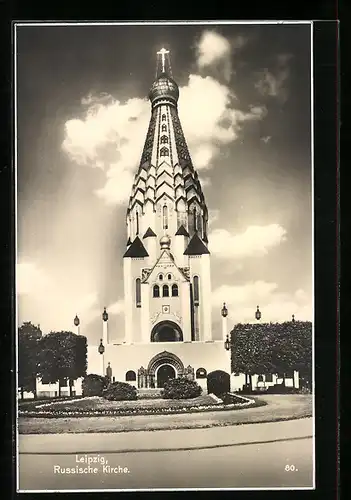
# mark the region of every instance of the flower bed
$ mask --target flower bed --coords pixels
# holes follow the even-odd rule
[[[211,397],[206,396],[208,403],[206,404],[200,402],[198,398],[189,401],[175,400],[134,401],[126,402],[101,402],[101,398],[90,398],[81,400],[78,404],[66,405],[60,408],[58,404],[52,405],[51,408],[47,407],[43,409],[37,408],[19,411],[19,416],[28,417],[62,418],[69,417],[119,416],[154,415],[162,415],[182,413],[191,413],[213,411],[222,411],[239,409],[259,405],[256,401],[231,395],[233,402],[228,404],[220,403],[215,403]]]

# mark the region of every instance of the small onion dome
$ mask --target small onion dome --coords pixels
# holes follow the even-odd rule
[[[170,99],[176,104],[179,98],[179,90],[178,86],[174,80],[165,74],[161,74],[159,78],[156,79],[151,88],[149,94],[149,99],[153,105],[158,99]]]
[[[161,249],[170,249],[171,240],[169,236],[167,235],[163,235],[165,236],[161,237],[160,242]]]

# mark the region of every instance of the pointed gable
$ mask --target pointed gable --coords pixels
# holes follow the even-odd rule
[[[143,237],[143,239],[150,237],[156,237],[156,235],[153,230],[152,230],[149,226]]]
[[[174,276],[182,281],[189,281],[189,278],[183,269],[179,268],[175,262],[173,255],[168,251],[170,250],[164,249],[159,257],[148,275],[144,281],[145,282],[153,281],[160,272],[165,273],[169,272],[174,274]]]
[[[137,236],[127,250],[124,255],[123,258],[130,257],[136,258],[137,257],[145,257],[149,256],[142,242],[138,236]]]
[[[175,234],[176,236],[179,235],[187,237],[189,237],[189,234],[185,228],[184,225],[181,225],[178,229],[176,233]]]
[[[184,255],[197,255],[210,254],[210,253],[208,249],[200,238],[196,232],[191,239],[189,243],[189,244],[184,252]]]

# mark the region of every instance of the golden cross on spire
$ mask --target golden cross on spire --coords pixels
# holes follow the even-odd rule
[[[162,72],[166,71],[165,70],[165,55],[170,53],[164,48],[161,49],[161,50],[157,52],[157,55],[161,55],[162,67]]]

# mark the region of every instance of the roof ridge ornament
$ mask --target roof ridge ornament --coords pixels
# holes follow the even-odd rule
[[[157,52],[157,55],[161,55],[162,73],[166,72],[165,71],[165,57],[167,53],[169,56],[170,51],[168,51],[164,48],[161,49],[161,50]]]

